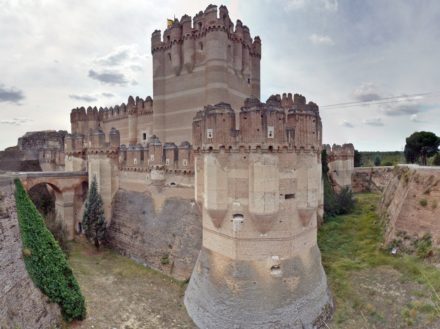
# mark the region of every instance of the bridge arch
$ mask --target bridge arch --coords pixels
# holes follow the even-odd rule
[[[55,208],[56,216],[61,218],[67,230],[69,239],[73,239],[76,231],[78,233],[79,224],[82,219],[82,207],[87,193],[88,185],[88,176],[87,172],[37,172],[33,173],[20,173],[19,178],[28,192],[34,187],[41,184],[45,184],[51,187],[55,194]]]

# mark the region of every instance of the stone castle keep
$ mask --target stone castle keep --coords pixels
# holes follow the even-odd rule
[[[105,213],[115,248],[132,257],[181,279],[192,275],[185,296],[185,304],[189,314],[199,328],[319,328],[331,313],[332,305],[317,243],[317,224],[323,215],[323,192],[321,172],[322,126],[318,106],[298,94],[273,95],[264,103],[260,101],[260,74],[261,42],[259,37],[252,38],[248,27],[239,20],[233,25],[226,7],[211,5],[192,18],[186,15],[179,20],[175,19],[164,32],[154,31],[151,38],[151,50],[153,57],[153,98],[129,98],[127,103],[109,108],[78,108],[71,111],[71,134],[64,136],[65,171],[88,171],[89,180],[96,177],[105,208]],[[121,219],[119,214],[127,213],[135,205],[141,207],[143,201],[130,205],[129,193],[136,193],[138,200],[148,196],[154,214],[171,222],[179,222],[183,217],[193,225],[190,234],[196,234],[199,225],[202,232],[198,256],[175,256],[168,270],[141,248],[145,240],[130,224],[131,218]],[[167,242],[173,257],[186,246],[185,239],[173,233],[172,243]],[[75,208],[70,229],[79,231],[82,211]],[[185,214],[175,211],[171,202],[182,204]],[[345,185],[345,176],[338,183]]]

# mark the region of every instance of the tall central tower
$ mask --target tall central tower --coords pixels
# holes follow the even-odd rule
[[[320,157],[322,128],[317,105],[313,103],[306,104],[304,97],[296,94],[294,100],[273,95],[265,105],[256,99],[248,99],[239,114],[240,130],[235,129],[235,113],[229,104],[222,103],[207,107],[198,113],[193,122],[193,143],[195,155],[196,200],[202,209],[203,225],[203,245],[185,294],[185,304],[189,314],[199,328],[236,329],[291,328],[300,329],[321,327],[331,311],[332,305],[317,243],[317,221],[322,203],[321,161]]]
[[[153,57],[153,121],[154,133],[164,142],[170,141],[179,143],[186,140],[191,140],[192,120],[196,112],[202,109],[207,104],[215,104],[221,102],[226,102],[237,108],[243,106],[244,100],[250,96],[260,98],[260,71],[261,43],[259,37],[251,38],[248,27],[238,20],[234,26],[230,18],[226,6],[221,6],[209,5],[204,12],[200,11],[193,19],[185,14],[180,21],[176,19],[164,32],[162,37],[161,31],[157,30],[153,32],[151,40],[151,49]]]

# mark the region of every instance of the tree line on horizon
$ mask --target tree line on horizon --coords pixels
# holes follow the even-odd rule
[[[440,153],[439,149],[440,145],[440,137],[435,135],[433,132],[419,131],[420,132],[415,132],[405,139],[405,146],[404,151],[363,151],[355,150],[354,159],[354,167],[371,166],[392,166],[401,163],[440,166]]]

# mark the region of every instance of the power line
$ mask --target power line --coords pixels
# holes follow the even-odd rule
[[[439,94],[439,92],[425,92],[427,93],[407,94],[398,96],[378,98],[378,99],[370,101],[365,101],[347,102],[331,104],[320,106],[321,109],[336,109],[347,108],[362,105],[377,105],[384,104],[401,102],[405,100],[412,100],[409,98],[419,97],[423,97],[425,96]]]

